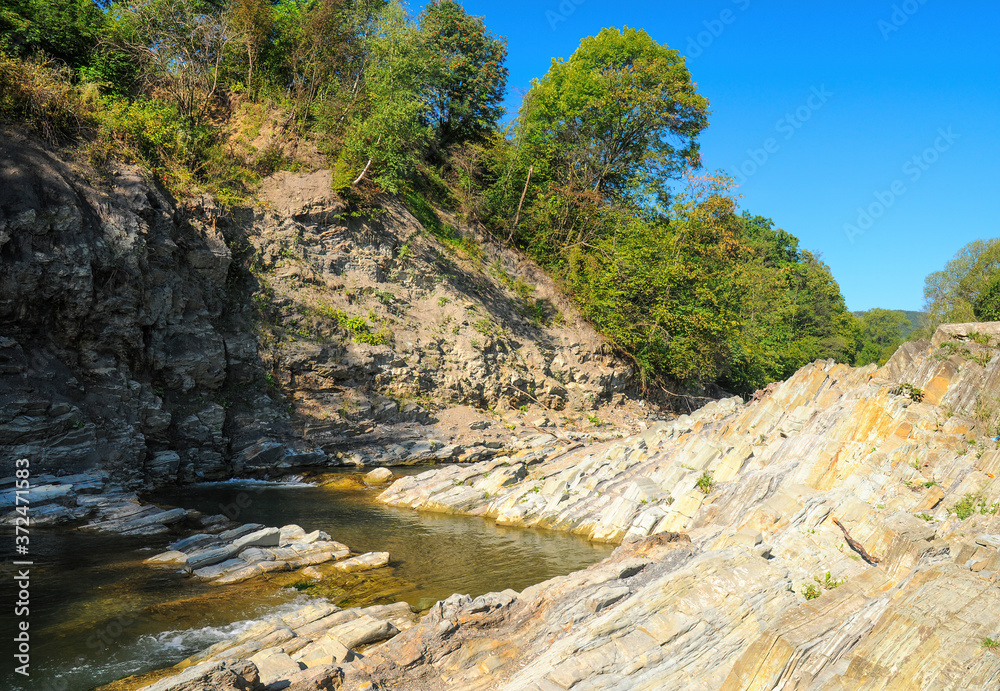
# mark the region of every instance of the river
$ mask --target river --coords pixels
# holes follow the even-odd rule
[[[267,582],[219,587],[191,581],[173,569],[144,566],[142,560],[163,550],[176,536],[130,537],[84,533],[73,529],[33,529],[32,544],[35,563],[31,571],[31,677],[27,680],[14,673],[11,654],[4,656],[2,688],[36,691],[85,691],[121,678],[175,664],[192,653],[236,633],[261,616],[304,604],[313,590],[305,581],[298,589],[268,587]],[[614,547],[563,533],[503,527],[485,519],[423,513],[380,505],[375,490],[335,490],[312,486],[230,481],[162,490],[144,498],[162,506],[182,506],[213,515],[238,506],[239,521],[279,526],[295,522],[308,531],[322,529],[357,552],[390,551],[391,579],[358,582],[358,600],[370,604],[403,600],[421,610],[455,592],[477,595],[507,588],[518,590],[551,577],[580,569],[608,556]],[[2,631],[13,631],[12,608],[3,607]],[[349,606],[355,594],[341,593],[337,601]],[[372,595],[372,587],[384,590]]]

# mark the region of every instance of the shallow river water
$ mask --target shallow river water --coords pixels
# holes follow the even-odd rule
[[[159,552],[176,536],[128,537],[89,534],[61,529],[36,529],[31,537],[35,564],[31,572],[31,676],[28,680],[14,673],[11,642],[0,666],[0,688],[84,691],[124,677],[175,664],[192,653],[238,632],[256,618],[306,603],[307,596],[290,587],[280,590],[240,585],[221,588],[187,580],[175,570],[144,566],[142,560]],[[181,506],[212,514],[239,511],[237,521],[279,526],[295,522],[308,531],[322,529],[357,552],[390,551],[394,585],[383,601],[405,600],[420,610],[455,592],[475,595],[510,588],[519,590],[548,578],[583,568],[609,555],[614,547],[555,532],[502,527],[484,519],[423,513],[379,505],[372,490],[334,490],[309,486],[282,486],[250,482],[227,482],[165,490],[144,498],[163,506]],[[0,620],[3,632],[13,631],[10,607],[4,606]],[[3,590],[14,598],[13,586]],[[5,565],[13,557],[4,553]]]

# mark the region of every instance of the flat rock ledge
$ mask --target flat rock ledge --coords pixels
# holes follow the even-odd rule
[[[498,523],[558,529],[621,545],[613,556],[599,565],[528,588],[505,607],[475,613],[467,602],[440,616],[433,610],[419,625],[372,650],[345,673],[344,687],[526,691],[666,689],[712,691],[812,689],[838,691],[981,689],[1000,688],[1000,438],[1000,324],[942,328],[932,340],[904,344],[884,367],[853,368],[828,361],[815,362],[746,403],[737,399],[720,401],[629,438],[526,457],[513,454],[464,467],[451,467],[399,479],[379,496],[386,503],[423,510],[486,516]],[[691,541],[663,537],[681,534]]]
[[[294,523],[280,528],[268,527],[258,524],[245,524],[217,534],[201,533],[176,541],[168,546],[168,550],[145,560],[146,565],[180,567],[186,574],[216,585],[227,585],[242,582],[264,574],[279,571],[291,571],[336,560],[336,570],[346,573],[378,568],[389,564],[388,552],[375,552],[352,557],[350,549],[345,545],[332,539],[326,532],[318,530],[308,532]]]
[[[216,644],[177,665],[178,673],[144,687],[139,691],[201,691],[223,689],[238,689],[242,691],[316,691],[341,688],[345,675],[364,650],[391,638],[415,625],[417,617],[406,603],[343,610],[327,602],[314,602],[288,614],[266,618],[234,638]]]

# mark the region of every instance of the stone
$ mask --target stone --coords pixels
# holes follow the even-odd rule
[[[280,538],[280,530],[277,528],[264,528],[238,538],[232,542],[232,546],[237,549],[237,553],[241,550],[251,547],[263,548],[264,547],[278,547]]]
[[[352,572],[369,570],[382,567],[388,564],[390,558],[388,552],[370,552],[359,556],[346,559],[337,563],[333,566],[336,570],[344,572]]]
[[[382,485],[391,482],[394,478],[392,471],[387,468],[377,468],[364,475],[364,482],[370,485]]]
[[[183,552],[174,550],[162,553],[144,560],[144,563],[151,564],[177,564],[186,562],[186,561],[188,555]]]
[[[303,669],[303,665],[295,661],[287,654],[270,649],[252,656],[248,659],[257,667],[261,683],[266,687],[286,680]]]
[[[284,545],[292,541],[300,539],[306,535],[306,531],[299,526],[294,524],[290,524],[282,527],[279,532],[280,540],[280,544]]]
[[[230,544],[222,547],[212,548],[199,552],[187,557],[185,564],[187,569],[194,571],[202,568],[220,563],[234,556],[238,553],[239,549]]]
[[[252,663],[244,661],[211,661],[187,668],[178,675],[161,680],[153,684],[142,687],[139,691],[221,691],[264,691],[265,685],[260,679],[257,668]]]
[[[1000,549],[1000,534],[981,534],[976,537],[976,543],[985,546],[995,549]]]
[[[288,677],[289,685],[285,691],[329,691],[340,688],[343,677],[343,673],[340,667],[335,665],[310,667]]]
[[[348,649],[352,649],[385,640],[399,633],[398,629],[389,622],[376,619],[368,615],[362,615],[356,619],[332,628],[326,633],[326,638],[340,643]]]

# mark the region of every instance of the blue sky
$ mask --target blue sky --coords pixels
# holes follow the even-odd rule
[[[581,39],[609,26],[643,28],[655,39],[685,54],[694,82],[711,103],[710,127],[701,135],[703,163],[708,170],[724,169],[739,180],[742,207],[771,218],[829,264],[852,311],[880,307],[921,310],[925,276],[941,268],[966,242],[1000,235],[1000,3],[995,0],[809,0],[727,0],[638,2],[597,0],[463,1],[468,13],[484,17],[491,32],[508,38],[509,110],[515,112],[530,81],[545,74],[553,57],[568,58]]]

